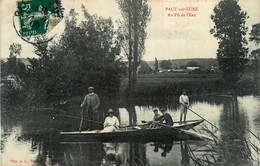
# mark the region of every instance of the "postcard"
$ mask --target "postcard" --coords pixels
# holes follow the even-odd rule
[[[260,137],[260,86],[259,82],[260,38],[260,0],[94,0],[0,0],[1,8],[0,30],[1,70],[1,166],[36,166],[40,165],[61,166],[90,166],[94,165],[151,166],[225,165],[252,166],[259,165]]]

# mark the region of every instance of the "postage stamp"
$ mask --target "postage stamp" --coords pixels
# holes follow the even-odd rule
[[[21,33],[21,37],[30,36],[45,34],[48,32],[59,23],[63,16],[61,4],[60,0],[23,0],[21,1],[17,1],[17,5],[19,18]]]

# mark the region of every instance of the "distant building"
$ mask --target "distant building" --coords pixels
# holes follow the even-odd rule
[[[188,67],[185,69],[192,71],[197,70],[195,69],[200,69],[200,67]]]
[[[172,72],[175,73],[185,73],[187,71],[184,69],[173,69]]]

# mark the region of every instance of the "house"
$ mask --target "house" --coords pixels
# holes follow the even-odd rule
[[[197,70],[195,69],[200,69],[200,67],[188,67],[185,69],[192,71]]]

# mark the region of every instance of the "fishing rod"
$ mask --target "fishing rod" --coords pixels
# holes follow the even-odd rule
[[[87,121],[94,122],[100,124],[104,125],[102,124],[104,123],[93,120],[88,120],[81,118],[73,116],[67,115],[58,115],[60,116],[72,118],[81,120],[80,124],[80,128],[78,129],[81,129],[83,122],[83,121]],[[132,127],[136,125],[126,125],[124,126],[119,126],[119,128]]]
[[[67,117],[81,120],[83,119],[83,121],[87,121],[94,122],[99,124],[103,124],[104,123],[93,120],[89,120],[78,117],[67,115],[57,115],[60,116]]]

